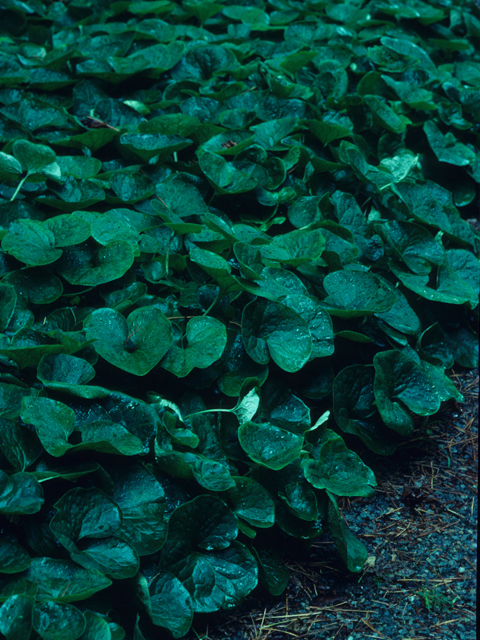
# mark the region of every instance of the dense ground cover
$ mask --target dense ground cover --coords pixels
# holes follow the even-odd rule
[[[0,511],[3,516],[0,541],[0,630],[8,640],[100,640],[154,637],[160,627],[179,637],[188,633],[194,614],[234,607],[260,583],[274,595],[282,593],[289,578],[281,557],[292,537],[310,541],[327,529],[350,572],[363,570],[367,549],[347,528],[338,509],[338,498],[373,496],[376,476],[355,451],[363,447],[388,456],[447,401],[463,399],[444,372],[454,366],[477,367],[478,275],[479,233],[467,221],[479,206],[480,12],[475,3],[374,0],[370,2],[225,1],[52,2],[1,0],[0,103]]]

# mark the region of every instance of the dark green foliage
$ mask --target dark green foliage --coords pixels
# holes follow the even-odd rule
[[[389,456],[413,434],[418,418],[434,415],[447,400],[463,401],[445,372],[454,365],[477,367],[479,233],[465,220],[478,212],[480,173],[480,10],[474,0],[347,0],[187,0],[24,2],[0,0],[0,595],[0,633],[8,640],[113,640],[185,636],[196,614],[234,607],[259,584],[276,596],[284,591],[289,577],[281,556],[293,538],[310,541],[328,529],[349,572],[362,570],[367,549],[347,528],[336,501],[342,496],[372,496],[376,478],[360,457],[366,449]]]

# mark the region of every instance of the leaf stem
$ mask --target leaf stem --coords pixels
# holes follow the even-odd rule
[[[208,308],[202,315],[202,316],[206,316],[223,296],[225,295],[226,291],[226,289],[220,288],[218,293],[211,305]]]
[[[14,201],[14,200],[18,194],[18,193],[26,180],[28,176],[28,173],[20,182],[17,187],[13,195],[10,200],[10,202]]]
[[[171,243],[174,237],[174,232],[172,231],[171,230],[169,240],[166,252],[165,261],[165,265],[166,277],[168,280],[169,272],[169,259],[170,249]]]
[[[220,409],[210,409],[204,410],[187,415],[188,416],[183,416],[183,420],[194,416],[213,412],[213,413],[218,412],[223,412],[232,413],[234,409],[224,409],[218,408]]]

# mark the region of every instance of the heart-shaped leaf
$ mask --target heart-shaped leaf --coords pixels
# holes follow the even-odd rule
[[[317,444],[314,459],[305,461],[303,466],[306,479],[317,489],[327,489],[332,493],[339,495],[364,496],[373,496],[373,488],[376,484],[374,473],[363,463],[359,456],[347,448],[343,439],[328,428],[323,435],[321,446]]]
[[[219,359],[223,352],[227,341],[226,326],[212,317],[199,317],[190,319],[187,324],[186,331],[187,346],[184,348],[174,345],[161,363],[163,367],[178,377],[184,377],[195,368],[205,369]]]
[[[268,423],[263,423],[245,422],[240,426],[238,434],[240,444],[249,457],[255,462],[263,465],[271,469],[278,470],[283,468],[299,457],[303,444],[303,437],[290,432],[286,430]]]
[[[23,170],[29,175],[41,172],[43,170],[49,165],[55,162],[56,158],[56,154],[49,147],[42,145],[34,144],[26,140],[16,140],[13,145],[12,150],[15,157],[20,163]]]
[[[173,340],[171,324],[160,310],[155,307],[141,307],[130,314],[127,319],[115,310],[106,308],[94,311],[85,323],[86,336],[88,340],[94,340],[95,350],[106,360],[115,366],[135,375],[142,376],[146,374],[160,362],[172,344]]]

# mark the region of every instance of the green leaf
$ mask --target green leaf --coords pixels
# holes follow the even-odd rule
[[[15,59],[8,56],[2,56],[0,59],[0,81],[2,85],[8,86],[24,82],[28,82],[29,78],[29,70],[22,67]]]
[[[57,272],[69,283],[78,286],[95,286],[115,280],[123,276],[132,266],[134,259],[134,252],[130,243],[121,240],[110,242],[106,245],[97,249],[88,244],[79,245],[65,249],[62,257],[56,265]]]
[[[235,255],[240,265],[243,276],[249,280],[258,280],[264,266],[261,258],[261,254],[258,248],[241,242],[236,242],[233,247]]]
[[[392,308],[397,299],[395,293],[377,277],[371,273],[361,271],[345,270],[330,273],[324,278],[323,285],[328,295],[323,301],[323,305],[327,308],[330,314],[336,316],[350,318],[385,312]]]
[[[0,178],[3,180],[12,180],[16,178],[21,174],[23,170],[22,166],[18,160],[14,157],[5,153],[0,152]]]
[[[74,213],[79,217],[91,228],[91,234],[95,241],[104,246],[113,241],[126,241],[130,243],[135,250],[138,243],[138,233],[136,228],[127,221],[119,217],[118,213],[125,210],[119,209],[114,210],[104,213],[88,212],[84,211]]]
[[[114,636],[109,624],[103,617],[87,610],[83,614],[85,618],[86,624],[85,630],[80,637],[80,640],[112,640]]]
[[[176,66],[182,57],[185,46],[183,42],[174,42],[167,44],[158,44],[138,50],[128,57],[122,57],[118,56],[109,58],[109,68],[105,69],[106,73],[107,79],[115,81],[120,81],[136,73],[143,71],[147,72],[151,77],[155,77]],[[146,1],[144,4],[150,7],[151,3]],[[101,65],[99,70],[104,71],[104,66]],[[115,74],[111,72],[111,69],[115,70]],[[131,6],[128,11],[132,11]]]
[[[22,572],[29,567],[31,563],[31,559],[28,553],[22,546],[15,542],[6,538],[0,538],[0,573],[10,574]]]
[[[171,218],[172,214],[180,218],[207,213],[208,209],[198,189],[193,185],[174,180],[175,181],[165,182],[158,185],[156,191],[159,201],[154,201],[152,207],[161,215],[162,219],[166,219],[174,221],[175,217]]]
[[[263,261],[278,261],[282,263],[296,267],[306,262],[313,261],[317,261],[320,257],[325,247],[325,239],[321,230],[297,230],[287,234],[278,236],[268,245],[260,245],[259,249],[262,255]]]
[[[350,571],[357,573],[361,571],[366,561],[368,554],[367,549],[363,543],[354,536],[344,523],[334,496],[327,492],[329,497],[328,510],[328,522],[330,533],[342,559]]]
[[[398,444],[395,434],[384,426],[374,406],[374,381],[375,373],[372,366],[352,365],[341,370],[335,379],[333,387],[333,408],[336,423],[343,432],[356,435],[374,452],[383,455],[389,455],[394,452]]]
[[[184,348],[173,345],[161,363],[161,366],[178,377],[184,377],[195,368],[205,369],[218,360],[224,351],[227,341],[227,335],[225,325],[213,317],[193,317],[187,323],[185,335],[188,345]]]
[[[86,489],[76,488],[65,493],[55,505],[56,512],[50,523],[50,528],[57,539],[69,552],[73,561],[87,569],[99,571],[108,577],[120,579],[134,576],[138,569],[138,556],[131,546],[120,538],[122,523],[122,514],[116,503],[109,497],[97,489]]]
[[[121,203],[133,204],[152,196],[155,192],[155,186],[149,178],[142,174],[127,173],[121,172],[116,172],[110,180],[109,185],[115,195],[107,195],[107,200],[116,204],[123,204]]]
[[[91,181],[78,179],[68,176],[64,181],[60,187],[50,190],[52,195],[48,196],[39,196],[36,200],[39,204],[50,206],[63,211],[72,212],[80,208],[86,208],[101,201],[105,200],[105,191]]]
[[[436,68],[430,57],[428,55],[423,48],[404,38],[395,38],[384,36],[380,39],[382,45],[388,49],[402,56],[406,56],[415,60],[415,64],[421,66],[434,74],[436,73]]]
[[[175,639],[185,635],[189,629],[193,618],[193,602],[190,594],[177,577],[166,571],[159,571],[149,585],[145,584],[142,590],[146,592],[147,610],[152,622],[156,625],[168,629]],[[139,578],[146,583],[145,579]]]
[[[159,569],[173,573],[188,590],[192,598],[195,611],[207,612],[234,606],[242,600],[257,584],[257,568],[255,560],[244,546],[233,541],[237,535],[238,529],[235,516],[221,500],[215,497],[205,495],[196,498],[176,508],[169,521],[169,534],[161,553]],[[205,513],[209,513],[210,517],[205,520]]]
[[[172,72],[172,77],[178,82],[186,79],[191,80],[207,80],[217,75],[231,71],[240,66],[235,56],[231,50],[219,45],[202,44],[190,48],[180,62]]]
[[[211,491],[225,491],[235,485],[227,466],[215,460],[212,460],[204,456],[194,453],[185,452],[183,455],[184,462],[190,466],[194,479],[203,487]]]
[[[208,151],[204,151],[199,159],[199,163],[202,170],[209,179],[220,188],[226,188],[233,181],[233,172],[228,162],[223,159],[222,157]]]
[[[319,89],[324,99],[332,99],[337,100],[341,98],[347,93],[348,87],[348,76],[343,66],[339,61],[332,59],[323,59],[314,62],[318,72],[316,76],[313,80],[313,86]]]
[[[74,465],[71,465],[67,467],[56,466],[50,462],[42,461],[37,464],[34,471],[32,471],[32,475],[41,482],[52,479],[57,479],[59,478],[71,481],[75,481],[85,475],[98,471],[99,465],[93,462]]]
[[[110,474],[114,483],[114,490],[113,497],[121,510],[123,518],[121,532],[122,538],[131,544],[139,556],[151,555],[159,550],[164,544],[167,534],[167,524],[164,518],[165,504],[165,493],[161,485],[147,468],[141,465],[135,465],[128,468],[120,468]]]
[[[138,376],[146,375],[152,368],[156,366],[167,352],[173,341],[171,324],[160,310],[154,307],[142,307],[132,312],[126,320],[121,314],[112,309],[99,309],[93,312],[85,323],[86,336],[88,340],[94,340],[95,350],[106,360],[115,366]]]
[[[115,424],[108,420],[100,420],[81,425],[77,429],[80,433],[81,440],[80,444],[70,446],[71,449],[80,450],[91,450],[113,454],[120,454],[130,456],[138,455],[144,452],[145,448],[140,438],[130,426],[128,429],[122,424]],[[96,393],[93,397],[104,397],[105,393],[101,394]]]
[[[28,640],[31,634],[32,628],[33,610],[35,602],[35,597],[30,595],[22,595],[13,595],[5,601],[4,605],[0,609],[0,632],[5,636],[6,640]]]
[[[240,424],[253,418],[257,412],[260,402],[260,398],[256,389],[251,389],[243,398],[239,400],[236,406],[231,410],[237,417]]]
[[[200,22],[202,24],[211,17],[215,15],[224,8],[223,5],[203,0],[189,0],[184,2],[182,6],[184,10],[196,17]]]
[[[201,149],[220,155],[231,155],[236,156],[244,149],[252,145],[255,136],[249,131],[240,131],[231,130],[214,136],[201,145]]]
[[[16,140],[13,145],[12,150],[13,154],[20,164],[23,171],[26,171],[29,176],[40,173],[55,162],[56,158],[56,154],[48,147],[43,145],[34,144],[26,140]]]
[[[6,602],[11,596],[22,596],[31,597],[34,601],[36,593],[36,587],[22,576],[10,576],[5,578],[0,577],[0,602]],[[0,620],[8,612],[8,606],[3,615],[0,613]],[[4,618],[1,622],[4,623]],[[27,625],[27,632],[29,628]]]
[[[62,354],[56,355],[47,355],[43,357],[39,364],[37,371],[37,377],[46,387],[52,383],[56,383],[68,385],[83,385],[90,381],[95,375],[95,370],[90,363],[78,357]]]
[[[329,264],[337,264],[347,265],[354,262],[360,253],[359,247],[365,249],[365,243],[363,238],[359,241],[359,233],[355,233],[355,240],[358,245],[354,244],[354,236],[350,230],[345,227],[331,221],[320,222],[322,235],[325,237],[325,248],[323,254],[323,259]],[[332,260],[337,260],[333,263]]]
[[[251,128],[255,131],[254,143],[268,150],[271,150],[277,147],[281,141],[293,132],[298,127],[298,119],[294,117],[287,117],[262,123]]]
[[[414,184],[406,182],[395,185],[394,189],[409,209],[413,218],[422,224],[426,224],[443,231],[448,238],[454,240],[455,244],[460,243],[460,247],[474,247],[474,240],[471,227],[462,220],[458,212],[452,205],[452,194],[441,186],[431,181],[418,181]]]
[[[37,434],[43,446],[47,452],[55,457],[60,457],[72,447],[67,440],[73,432],[75,427],[75,416],[74,411],[61,402],[45,398],[27,398],[23,399],[22,403],[21,416],[26,423],[34,425]]]
[[[68,603],[86,599],[111,585],[112,581],[98,571],[83,568],[69,560],[52,559],[45,557],[41,558],[37,557],[33,559],[26,575],[27,579],[38,586],[37,601],[52,600],[59,602]]]
[[[229,396],[237,397],[240,396],[244,384],[252,380],[260,385],[264,383],[268,373],[268,367],[255,362],[248,356],[244,347],[241,334],[237,334],[233,345],[222,371],[222,375],[218,379],[218,385],[222,392]]]
[[[245,477],[233,477],[235,486],[228,491],[227,496],[228,502],[236,516],[244,520],[251,525],[260,528],[268,528],[274,525],[275,517],[275,510],[274,503],[266,489],[260,484],[251,478]]]
[[[244,22],[248,24],[256,25],[263,24],[268,24],[268,15],[262,10],[257,7],[238,5],[233,4],[223,9],[222,13],[232,19]]]
[[[79,336],[74,333],[70,334],[67,332],[53,332],[53,337],[47,334],[39,331],[32,331],[27,328],[21,329],[14,336],[11,340],[3,344],[4,348],[0,348],[0,353],[12,360],[22,369],[28,366],[36,366],[44,355],[52,353],[72,353],[84,347],[83,336]]]
[[[422,360],[421,365],[424,370],[431,380],[441,401],[443,402],[453,398],[456,402],[460,403],[464,402],[464,397],[456,388],[452,380],[447,377],[444,372],[443,367],[439,367]]]
[[[279,296],[278,301],[296,311],[306,322],[312,339],[312,351],[310,355],[310,360],[319,357],[324,357],[332,355],[334,351],[334,341],[332,321],[329,314],[318,304],[314,298],[302,295],[290,295],[288,296]]]
[[[23,99],[18,101],[14,99],[10,104],[8,104],[1,109],[1,113],[10,120],[26,127],[31,131],[36,131],[48,127],[55,127],[62,128],[67,122],[67,117],[65,113],[50,103],[35,98],[31,96],[26,95]],[[14,153],[15,157],[18,154]]]
[[[375,316],[395,329],[408,335],[417,335],[421,330],[421,323],[418,317],[409,304],[404,294],[397,288],[395,288],[395,293],[397,300],[391,308],[387,311],[375,314]],[[392,290],[394,289],[393,285],[386,280],[382,281]]]
[[[36,267],[31,268],[25,268],[14,272],[5,277],[5,281],[12,285],[20,296],[27,299],[32,304],[46,305],[56,301],[63,294],[63,286],[61,281],[48,269],[43,269]]]
[[[94,177],[100,170],[102,166],[100,160],[91,157],[79,156],[59,156],[56,161],[60,168],[63,176],[69,175],[78,179],[88,179]]]
[[[143,121],[138,124],[138,132],[144,134],[163,134],[167,136],[176,134],[184,138],[189,136],[195,132],[200,123],[199,119],[182,113],[169,113],[154,117],[146,121]],[[172,28],[172,25],[158,21],[165,28]],[[143,25],[147,26],[148,23],[157,21],[144,21]]]
[[[91,152],[95,152],[109,143],[118,135],[118,132],[112,129],[104,128],[99,129],[93,129],[77,135],[68,135],[56,141],[56,144],[70,148],[82,149],[85,148],[89,149]]]
[[[297,435],[286,430],[268,423],[262,423],[246,422],[239,426],[238,435],[240,444],[251,460],[268,468],[276,470],[282,469],[293,461],[299,457],[303,444],[303,436]]]
[[[179,135],[147,134],[127,134],[120,137],[120,141],[126,148],[131,150],[143,160],[148,162],[152,158],[158,156],[162,161],[172,154],[185,148],[192,144],[192,140],[183,138]]]
[[[332,203],[334,207],[334,212],[339,224],[350,230],[359,249],[363,249],[365,244],[365,237],[368,232],[367,222],[365,216],[355,198],[350,194],[337,191],[332,196]]]
[[[417,348],[420,357],[433,365],[444,368],[449,368],[453,366],[454,360],[452,352],[446,340],[443,332],[439,324],[436,323],[422,332],[418,339]]]
[[[357,178],[363,183],[369,183],[375,186],[376,190],[380,192],[387,188],[394,182],[394,178],[390,172],[384,167],[377,167],[367,162],[364,154],[356,145],[342,141],[340,145],[340,151],[339,156],[341,161],[350,165]]]
[[[228,286],[229,283],[235,284],[236,281],[230,276],[231,269],[227,261],[221,256],[209,251],[208,252],[195,246],[190,250],[190,259],[197,264],[222,285]]]
[[[316,445],[313,454],[313,460],[304,460],[303,467],[306,479],[317,489],[325,489],[334,494],[342,496],[372,496],[374,492],[373,487],[377,485],[373,471],[365,465],[357,454],[347,448],[342,438],[328,428],[323,435],[320,443]]]
[[[395,221],[376,226],[377,231],[388,243],[392,249],[395,255],[399,257],[409,268],[413,272],[420,275],[430,273],[432,265],[440,265],[444,262],[445,256],[445,252],[442,245],[425,229],[418,224],[407,222]]]
[[[433,93],[428,90],[407,82],[397,81],[387,75],[382,75],[381,77],[384,82],[393,89],[399,98],[409,106],[415,109],[422,110],[434,110],[437,108],[433,99]]]
[[[315,136],[325,145],[329,144],[337,139],[351,136],[352,132],[351,129],[345,126],[327,121],[307,120],[305,123],[313,135]]]
[[[419,415],[432,415],[438,411],[441,401],[437,392],[429,377],[415,361],[399,351],[391,350],[376,354],[374,358],[375,376],[374,388],[375,400],[381,416],[386,425],[404,435],[408,435],[413,429],[413,421],[407,409]]]
[[[0,459],[5,470],[18,472],[22,472],[40,456],[42,449],[41,445],[37,438],[32,436],[30,429],[16,421],[9,419],[0,418]],[[30,396],[38,396],[38,391],[31,389],[22,389],[14,385],[0,384],[0,406],[5,406],[4,415],[11,418],[17,418],[20,413],[22,398]],[[5,392],[5,386],[9,388]]]
[[[447,251],[445,261],[438,269],[436,277],[436,283],[431,281],[427,275],[414,275],[405,271],[395,264],[391,264],[391,269],[404,285],[422,297],[429,300],[458,305],[468,302],[472,309],[477,305],[479,286],[477,277],[478,267],[478,260],[472,253],[461,249],[452,249]]]
[[[290,574],[289,570],[282,561],[276,549],[262,545],[263,546],[256,545],[253,550],[254,554],[258,561],[259,565],[259,577],[260,581],[268,590],[272,595],[277,596],[281,595],[287,586],[289,580]]]
[[[439,161],[458,166],[464,166],[472,164],[475,160],[476,155],[474,151],[458,141],[450,131],[444,135],[433,121],[427,121],[423,128],[428,140],[429,144]]]
[[[7,328],[12,317],[16,304],[17,296],[14,288],[8,284],[0,283],[0,332],[4,332]]]
[[[393,178],[392,182],[397,183],[406,179],[414,168],[418,166],[419,162],[419,156],[407,151],[406,151],[389,158],[383,158],[378,167],[385,167],[392,174]]]
[[[43,492],[41,486],[31,474],[27,473],[16,473],[9,476],[0,469],[0,514],[12,515],[33,514],[39,511],[44,501]]]
[[[374,117],[374,122],[378,125],[393,133],[400,134],[404,132],[406,128],[406,118],[398,115],[383,101],[379,97],[372,95],[367,95],[364,98]]]
[[[55,235],[52,230],[48,229],[44,223],[32,220],[20,220],[11,225],[8,231],[3,238],[2,243],[2,248],[6,253],[10,254],[19,260],[31,266],[40,266],[50,264],[58,260],[62,256],[63,250],[55,247]]]
[[[300,370],[309,359],[313,348],[312,338],[306,322],[299,314],[285,305],[262,299],[248,304],[245,308],[242,317],[242,333],[245,349],[250,357],[259,364],[267,364],[271,357],[284,371],[293,372]]]
[[[302,435],[311,427],[311,418],[310,409],[298,396],[293,394],[286,386],[279,381],[270,377],[262,388],[261,393],[261,403],[259,413],[263,420],[267,421],[274,425],[285,429],[297,435]]]
[[[284,487],[278,494],[281,501],[288,507],[288,511],[294,516],[306,522],[314,523],[319,520],[318,503],[316,495],[308,484],[300,474],[296,472],[299,467],[299,461],[295,461],[290,465],[289,474],[284,477]]]
[[[85,618],[81,611],[72,605],[50,601],[45,602],[36,604],[33,613],[33,626],[35,630],[43,640],[75,640],[81,636],[85,629],[86,623]]]
[[[318,196],[308,196],[297,199],[289,209],[288,214],[288,218],[292,225],[299,229],[321,221],[323,219],[323,215],[321,209],[322,198]]]

